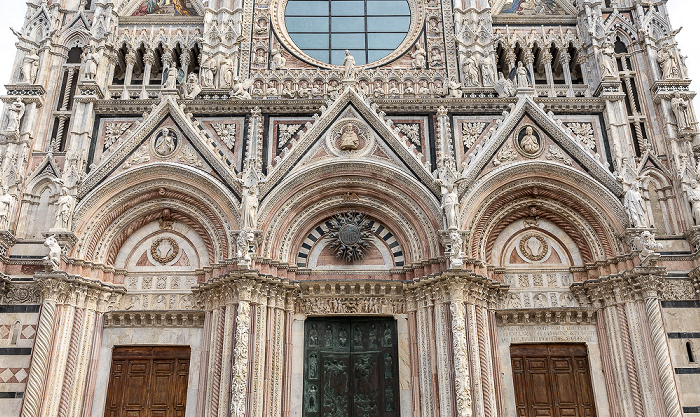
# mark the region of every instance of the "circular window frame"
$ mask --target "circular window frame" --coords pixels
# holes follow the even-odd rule
[[[280,42],[294,57],[304,62],[317,67],[334,70],[342,69],[343,65],[333,65],[316,59],[310,56],[295,44],[287,30],[285,22],[285,13],[288,0],[273,0],[270,5],[270,12],[272,23],[272,27]],[[423,29],[426,18],[426,10],[425,6],[422,2],[415,0],[406,0],[409,6],[410,18],[409,28],[405,38],[394,51],[382,59],[366,64],[356,66],[357,69],[368,69],[380,67],[399,58],[411,48],[417,41]]]

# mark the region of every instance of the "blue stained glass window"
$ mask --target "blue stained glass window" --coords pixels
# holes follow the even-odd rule
[[[335,65],[342,65],[346,49],[350,50],[358,65],[374,62],[387,56],[403,42],[410,25],[410,12],[407,0],[289,0],[285,10],[285,22],[287,31],[297,46],[315,59]]]

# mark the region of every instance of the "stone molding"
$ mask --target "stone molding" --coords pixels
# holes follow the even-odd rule
[[[35,281],[22,282],[12,281],[4,273],[0,278],[0,284],[4,286],[0,290],[0,304],[39,304],[41,301],[41,293],[39,287]]]
[[[57,272],[49,273],[41,272],[34,275],[45,304],[49,302],[57,304],[64,304],[79,308],[86,308],[102,312],[113,310],[117,307],[126,291],[125,287],[108,284],[98,280],[89,279],[74,275],[70,275],[64,272]]]
[[[520,309],[516,310],[502,310],[496,311],[496,316],[498,324],[502,326],[511,325],[592,325],[596,324],[596,309],[590,308],[550,308],[545,310]]]
[[[589,280],[582,283],[574,283],[571,287],[572,292],[582,306],[589,306],[598,308],[651,298],[659,298],[662,293],[662,278],[666,276],[666,268],[660,267],[637,267],[631,270],[625,271],[620,274],[593,280]]]
[[[152,327],[157,327],[161,328],[166,327],[187,327],[200,328],[204,327],[204,322],[205,316],[204,312],[194,311],[162,311],[158,312],[150,311],[131,311],[127,312],[121,311],[115,311],[104,314],[104,328]]]

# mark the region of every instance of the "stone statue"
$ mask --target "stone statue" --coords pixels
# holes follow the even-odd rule
[[[464,253],[462,252],[463,242],[461,235],[457,230],[454,230],[449,233],[449,238],[451,247],[450,254],[450,265],[451,269],[460,269],[463,267],[463,263]]]
[[[449,91],[449,96],[453,98],[461,98],[463,97],[463,93],[461,89],[462,85],[462,84],[457,82],[454,78],[449,81],[448,87]]]
[[[227,55],[222,61],[220,65],[219,72],[219,88],[225,88],[233,86],[235,68],[234,67],[234,61],[231,55]]]
[[[693,219],[696,226],[700,226],[700,188],[695,180],[693,181],[690,186],[685,189],[687,196],[688,200],[691,205]]]
[[[634,244],[637,250],[641,251],[639,255],[641,260],[642,266],[644,266],[647,264],[647,260],[654,255],[660,255],[656,252],[664,247],[656,241],[653,233],[647,230],[641,233],[641,236],[635,237]]]
[[[7,186],[3,184],[2,189],[2,195],[0,195],[0,230],[9,230],[9,223],[13,208],[15,200],[14,195],[10,194]]]
[[[495,90],[496,90],[501,98],[506,97],[511,97],[515,95],[515,87],[513,82],[509,79],[505,78],[502,72],[499,72],[498,79],[494,86]]]
[[[286,58],[283,57],[281,53],[278,49],[274,48],[271,52],[272,56],[271,60],[270,67],[273,70],[280,69],[284,69],[284,68],[286,64]]]
[[[167,69],[167,76],[163,85],[163,88],[168,90],[172,90],[177,88],[178,69],[174,66],[171,67]]]
[[[530,83],[527,69],[521,60],[518,64],[516,71],[516,82],[517,88],[530,88]]]
[[[18,97],[11,105],[8,110],[8,123],[6,129],[7,132],[13,132],[19,134],[21,125],[21,120],[25,113],[26,107],[21,98]]]
[[[22,62],[21,69],[22,80],[21,83],[26,84],[32,84],[36,83],[36,78],[38,73],[39,65],[39,60],[40,58],[35,50],[32,50],[26,54]]]
[[[534,134],[533,128],[530,126],[526,126],[526,135],[522,139],[520,143],[521,148],[528,154],[536,154],[540,150],[540,146],[539,142],[537,138]]]
[[[202,89],[199,83],[198,79],[199,77],[194,73],[190,73],[187,78],[187,81],[184,86],[184,99],[194,99],[200,93]]]
[[[214,78],[216,70],[216,66],[212,58],[208,58],[202,64],[200,73],[201,79],[201,83],[202,87],[207,88],[214,88]]]
[[[464,82],[466,86],[479,86],[480,78],[479,74],[479,70],[476,64],[474,57],[469,57],[464,61],[463,68]]]
[[[54,225],[54,229],[57,230],[70,231],[72,216],[76,200],[70,193],[67,187],[63,186],[61,189],[61,194],[56,203],[57,207],[56,220]]]
[[[493,60],[490,56],[487,56],[482,59],[481,64],[482,85],[485,87],[493,86],[496,82],[496,73],[495,66]]]
[[[52,270],[58,268],[60,265],[62,250],[54,234],[46,238],[44,245],[49,249],[49,253],[44,259],[45,264]]]
[[[83,56],[84,74],[84,80],[95,80],[97,74],[98,64],[98,60],[97,53],[93,52],[90,47],[85,51]]]
[[[441,205],[444,215],[444,226],[446,230],[458,230],[459,204],[459,199],[457,193],[457,189],[455,181],[456,173],[452,172],[449,168],[445,167],[439,172],[439,179],[436,181],[440,184],[442,197]]]
[[[680,72],[679,66],[677,61],[667,46],[658,51],[657,60],[662,70],[662,76],[663,80],[676,80],[682,78]]]
[[[424,69],[426,64],[426,52],[420,43],[417,43],[415,51],[411,52],[412,66],[415,69]]]
[[[254,230],[257,225],[257,212],[259,204],[257,185],[246,187],[244,184],[243,190],[243,194],[241,203],[241,207],[243,223],[243,230]]]
[[[355,59],[348,50],[345,50],[345,57],[343,62],[344,70],[344,80],[355,80],[356,70],[355,66],[356,64]]]
[[[631,184],[624,197],[624,204],[625,210],[630,220],[631,227],[638,228],[644,228],[649,227],[649,224],[646,213],[645,204],[640,190],[642,182],[646,177],[644,176],[638,176]]]
[[[154,148],[156,153],[160,156],[166,156],[171,154],[175,150],[176,146],[176,137],[174,133],[166,127],[160,129],[160,134],[155,143]]]
[[[675,92],[671,101],[671,106],[676,119],[679,132],[685,130],[692,129],[694,126],[694,121],[692,117],[690,106],[687,100],[683,98],[680,92]]]
[[[253,80],[241,80],[237,77],[234,77],[234,79],[231,93],[231,97],[233,98],[246,100],[252,98],[250,93],[248,91],[253,84]]]
[[[342,150],[348,151],[351,150],[357,150],[359,147],[359,137],[355,131],[355,127],[351,124],[344,126],[341,135],[339,148]]]
[[[606,41],[602,44],[601,55],[601,59],[602,77],[612,77],[616,78],[618,76],[618,72],[616,60],[614,55],[615,51],[613,46],[611,42]]]

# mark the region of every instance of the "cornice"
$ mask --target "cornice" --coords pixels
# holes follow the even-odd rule
[[[502,326],[537,325],[591,325],[596,323],[596,309],[592,308],[549,308],[540,310],[527,309],[507,310],[500,310],[496,312],[497,323]]]
[[[200,311],[116,311],[104,314],[104,328],[164,327],[191,328],[204,328],[205,313]]]

